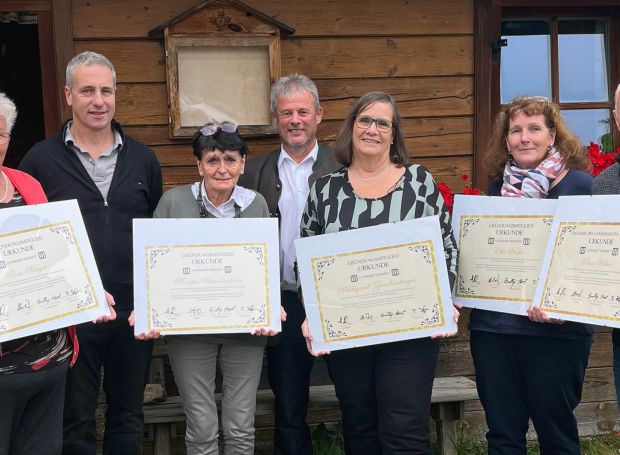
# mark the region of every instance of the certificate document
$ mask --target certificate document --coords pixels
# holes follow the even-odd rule
[[[278,236],[277,219],[226,219],[206,218],[202,219],[148,219],[134,220],[134,266],[136,334],[156,329],[165,334],[248,333],[260,328],[280,330],[280,288]]]
[[[429,336],[437,333],[457,332],[457,327],[453,320],[453,312],[442,238],[437,217],[426,218],[298,239],[295,244],[305,306],[315,351],[335,350]]]
[[[101,282],[78,205],[75,200],[2,209],[0,213],[0,342],[6,341],[90,321],[109,312]]]
[[[551,316],[560,319],[616,327],[620,327],[620,213],[615,209],[620,203],[620,195],[607,196],[573,196],[560,198],[557,211],[543,263],[541,278],[536,290],[535,304]]]
[[[454,202],[453,219],[453,228],[459,249],[456,286],[454,293],[455,302],[464,306],[520,315],[525,315],[533,300],[544,252],[546,247],[557,202],[555,200],[457,195]]]

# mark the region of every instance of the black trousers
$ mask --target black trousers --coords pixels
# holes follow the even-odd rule
[[[276,345],[267,347],[268,380],[275,397],[275,413],[274,451],[275,455],[312,455],[313,451],[310,431],[306,421],[306,416],[308,407],[310,375],[314,358],[308,353],[305,341],[301,331],[301,325],[305,318],[305,312],[296,292],[282,291],[282,305],[287,313],[287,319],[282,326],[282,332]]]
[[[0,375],[0,454],[7,455],[22,455],[26,454],[49,455],[58,455],[62,447],[62,415],[65,387],[65,381],[69,360],[61,365],[35,372]]]
[[[417,340],[411,340],[332,352],[326,359],[342,412],[343,435],[346,455],[360,455],[431,454],[429,422],[432,388],[440,342],[426,338]]]
[[[96,428],[95,413],[98,401],[101,367],[104,371],[103,386],[108,407],[106,414],[103,453],[111,455],[139,455],[141,451],[141,440],[143,428],[143,394],[149,371],[152,351],[152,342],[134,340],[133,328],[129,326],[127,320],[128,314],[117,314],[117,320],[101,324],[84,323],[78,326],[77,331],[80,348],[78,360],[68,373],[65,398],[63,455],[96,455]]]
[[[539,440],[541,455],[580,455],[578,428],[573,412],[580,400],[591,343],[591,338],[575,340],[547,337],[501,334],[471,330],[471,349],[476,371],[476,381],[480,399],[484,408],[489,429],[487,436],[489,455],[526,455],[526,433],[528,429],[528,419],[531,418]]]

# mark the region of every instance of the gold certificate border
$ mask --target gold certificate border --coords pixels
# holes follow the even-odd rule
[[[12,333],[16,331],[21,330],[50,322],[69,316],[81,313],[85,311],[97,308],[99,306],[99,302],[93,286],[91,277],[86,266],[81,249],[78,242],[76,242],[72,222],[67,220],[51,224],[9,233],[5,234],[0,234],[0,239],[17,235],[31,233],[65,225],[69,231],[70,239],[75,245],[80,262],[94,303],[92,305],[84,306],[78,309],[56,315],[4,330],[0,331],[1,335]]]
[[[370,249],[312,258],[312,266],[314,285],[320,317],[320,321],[323,334],[323,341],[327,344],[348,340],[368,338],[429,329],[445,325],[443,306],[440,289],[436,263],[435,258],[433,240],[425,240],[421,241]],[[334,258],[340,258],[362,254],[368,254],[378,252],[384,252],[396,249],[405,248],[409,246],[424,245],[428,245],[433,271],[435,294],[440,317],[437,324],[420,327],[411,327],[395,330],[376,332],[360,335],[328,338],[327,329],[324,323],[324,313],[318,285],[318,270],[317,263]]]
[[[459,250],[464,237],[463,233],[467,231],[464,221],[466,219],[470,220],[475,219],[489,218],[498,219],[533,219],[548,218],[553,220],[554,216],[552,213],[548,215],[462,215],[460,219],[459,242]],[[459,283],[462,278],[458,265],[461,256],[459,255],[457,262],[457,269],[455,297],[470,299],[490,300],[512,302],[529,302],[530,299],[487,296],[474,294],[464,294],[459,292],[460,288]]]
[[[226,244],[197,244],[183,245],[145,246],[146,295],[147,318],[148,330],[157,330],[161,332],[181,331],[212,330],[254,328],[269,327],[271,324],[271,311],[269,297],[268,251],[267,243],[230,243]],[[202,326],[186,327],[166,327],[154,326],[152,323],[152,311],[150,284],[151,280],[148,263],[150,256],[150,251],[154,250],[200,248],[245,247],[258,247],[263,250],[264,264],[265,293],[266,311],[266,323],[258,325],[251,325],[247,324],[239,325]]]
[[[554,244],[551,258],[547,275],[540,300],[540,308],[544,310],[559,314],[563,314],[590,318],[599,320],[616,321],[620,321],[620,318],[607,317],[583,312],[576,312],[553,308],[545,307],[545,302],[550,290],[548,286],[549,276],[555,262],[557,258],[556,253],[559,246],[563,242],[562,231],[562,227],[579,226],[613,226],[617,227],[620,226],[620,222],[567,222],[560,222],[558,228],[558,235]]]

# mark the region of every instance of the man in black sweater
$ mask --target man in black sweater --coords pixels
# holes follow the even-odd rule
[[[50,201],[77,199],[80,207],[104,287],[115,298],[117,319],[106,324],[83,324],[77,327],[80,350],[78,360],[68,375],[65,394],[63,454],[96,455],[95,413],[98,401],[101,366],[104,368],[104,389],[108,406],[105,425],[104,454],[139,455],[143,425],[142,401],[152,352],[152,342],[135,340],[128,319],[133,309],[132,224],[134,218],[151,217],[162,193],[162,179],[160,166],[152,151],[124,134],[119,124],[114,121],[116,73],[111,62],[103,55],[92,52],[84,52],[75,56],[67,65],[65,93],[66,100],[72,111],[72,117],[56,135],[35,145],[22,160],[20,169],[38,179]]]

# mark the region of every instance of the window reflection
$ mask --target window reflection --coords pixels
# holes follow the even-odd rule
[[[502,39],[507,39],[507,46],[502,48],[501,53],[500,78],[500,91],[501,103],[507,103],[516,96],[525,95],[541,95],[551,98],[550,32],[549,31],[549,22],[541,20],[511,20],[502,22]]]
[[[566,122],[571,130],[578,135],[582,142],[587,145],[591,142],[602,144],[611,140],[610,137],[611,126],[610,121],[610,111],[607,109],[581,109],[577,110],[563,110],[562,114]]]
[[[608,61],[606,49],[607,37],[607,20],[585,20],[558,20],[559,87],[560,102],[581,102],[608,101],[609,97],[608,74]]]

